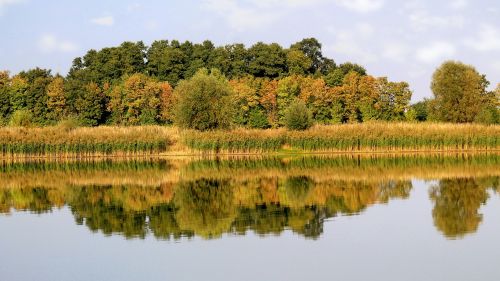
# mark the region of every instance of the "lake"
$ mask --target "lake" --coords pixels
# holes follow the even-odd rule
[[[443,154],[365,155],[361,154],[271,157],[174,158],[160,159],[102,159],[62,161],[50,160],[0,161],[0,280],[257,280],[500,280],[500,238],[500,154]]]

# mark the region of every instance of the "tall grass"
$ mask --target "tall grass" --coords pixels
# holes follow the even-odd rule
[[[191,149],[212,153],[248,153],[277,152],[281,150],[296,150],[300,152],[348,152],[365,151],[369,152],[384,151],[451,151],[474,150],[495,150],[500,148],[500,126],[489,126],[470,124],[435,124],[427,123],[423,124],[411,123],[365,123],[363,124],[335,125],[331,126],[318,126],[306,131],[288,131],[283,129],[265,130],[247,130],[239,129],[227,132],[221,131],[204,132],[186,131],[182,134],[181,138],[184,144]]]
[[[167,128],[152,126],[146,126],[142,127],[105,127],[68,129],[60,127],[32,128],[0,128],[0,155],[5,157],[26,156],[89,156],[112,155],[135,155],[152,154],[166,151],[171,142],[171,130]]]

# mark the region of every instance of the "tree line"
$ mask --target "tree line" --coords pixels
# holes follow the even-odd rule
[[[242,43],[216,47],[210,40],[199,44],[175,41],[155,41],[148,47],[141,42],[124,42],[120,46],[88,51],[83,57],[75,58],[67,76],[53,75],[50,70],[35,68],[12,76],[6,71],[0,72],[0,124],[47,126],[69,119],[85,126],[114,125],[177,124],[184,127],[203,129],[225,128],[235,126],[254,128],[273,128],[287,125],[305,128],[314,123],[327,124],[362,122],[374,120],[399,121],[431,120],[455,122],[491,121],[496,122],[498,113],[498,89],[496,94],[487,92],[488,81],[474,70],[460,70],[466,79],[457,78],[462,84],[451,89],[457,81],[453,80],[441,83],[432,83],[436,99],[410,106],[412,92],[407,82],[391,82],[386,78],[376,78],[368,74],[365,68],[355,63],[336,64],[333,59],[323,56],[321,45],[315,38],[308,38],[284,48],[276,43],[268,44],[260,42],[246,49]],[[456,95],[457,91],[472,92],[471,96],[459,97],[466,102],[458,107],[469,107],[475,96],[488,97],[474,105],[474,109],[467,113],[467,118],[462,118],[462,113],[448,115],[447,112],[458,108],[445,93],[451,92]],[[436,75],[435,79],[449,79],[445,70],[443,76]],[[474,79],[476,74],[483,78]]]

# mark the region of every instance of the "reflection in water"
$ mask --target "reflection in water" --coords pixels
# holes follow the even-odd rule
[[[322,235],[324,220],[340,215],[357,215],[371,205],[387,203],[392,199],[407,199],[412,189],[411,179],[421,174],[426,174],[440,165],[439,175],[446,175],[446,169],[450,177],[440,179],[437,185],[431,188],[430,197],[434,204],[433,215],[436,228],[449,238],[457,238],[476,231],[482,219],[478,208],[488,200],[488,188],[498,189],[498,156],[487,156],[483,159],[455,157],[450,160],[445,157],[396,159],[348,157],[340,158],[317,158],[313,157],[290,159],[273,158],[252,160],[246,159],[228,160],[117,162],[47,164],[40,163],[4,165],[0,181],[0,212],[9,213],[11,208],[39,213],[48,212],[55,207],[69,206],[77,223],[108,235],[121,234],[128,238],[144,238],[150,233],[159,239],[175,239],[198,236],[206,238],[216,238],[226,233],[241,234],[252,231],[260,235],[278,234],[288,229],[305,237],[316,239]],[[478,172],[482,178],[473,177]]]
[[[487,188],[493,188],[495,191],[498,187],[498,177],[493,178],[487,178],[479,179],[469,178],[447,179],[440,180],[438,184],[431,189],[430,194],[431,199],[434,203],[433,216],[435,225],[446,237],[453,238],[458,238],[462,237],[466,234],[476,232],[482,220],[482,215],[478,212],[481,205],[485,204],[488,198]]]

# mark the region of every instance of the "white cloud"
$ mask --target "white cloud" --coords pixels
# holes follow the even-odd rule
[[[409,17],[413,29],[419,31],[425,31],[430,28],[459,28],[463,26],[465,21],[463,17],[458,15],[450,16],[435,16],[431,15],[425,10],[417,10],[410,13]]]
[[[478,34],[476,38],[470,38],[465,41],[466,45],[476,50],[481,52],[488,51],[500,51],[500,31],[491,25],[484,24],[480,26]]]
[[[273,23],[295,9],[302,8],[314,7],[320,4],[334,4],[356,12],[365,13],[375,11],[383,7],[385,0],[248,0],[244,1],[230,0],[202,0],[202,8],[215,12],[225,19],[229,24],[233,28],[240,31],[251,28],[259,28],[267,26]]]
[[[236,1],[232,0],[205,0],[203,3],[203,8],[216,12],[226,20],[232,28],[241,31],[248,29],[264,27],[272,23],[279,18],[280,14],[273,9],[269,9],[269,5],[273,5],[274,2],[279,3],[276,1],[270,0],[260,4],[255,4],[248,6],[243,6]]]
[[[77,45],[72,42],[65,40],[61,40],[59,39],[55,36],[51,34],[45,34],[40,37],[38,43],[38,47],[40,51],[44,53],[63,52],[67,53],[68,52],[73,52],[77,50],[79,50],[78,49]]]
[[[435,42],[428,46],[429,47],[424,47],[417,50],[416,56],[419,61],[426,63],[433,63],[439,60],[445,59],[449,59],[456,54],[456,48],[453,44],[442,41],[438,41],[440,42]]]
[[[100,17],[91,19],[90,22],[97,25],[106,26],[113,26],[114,24],[114,17],[112,16],[103,16],[105,17]]]
[[[4,9],[10,5],[18,4],[24,2],[24,0],[0,0],[0,17],[3,13]]]
[[[376,11],[380,9],[384,6],[385,2],[384,0],[336,0],[337,4],[355,12],[366,13]]]

